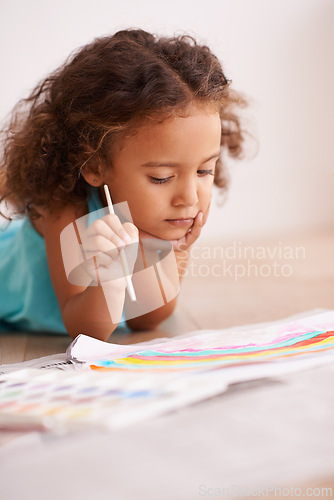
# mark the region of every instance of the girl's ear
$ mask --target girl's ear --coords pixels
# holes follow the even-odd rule
[[[101,186],[103,183],[102,173],[93,172],[90,168],[86,168],[81,171],[82,178],[83,177],[87,183],[95,187]]]

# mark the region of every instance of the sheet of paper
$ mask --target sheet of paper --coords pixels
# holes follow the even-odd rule
[[[207,330],[197,331],[172,339],[167,339],[163,341],[122,346],[106,343],[81,335],[70,345],[67,352],[68,358],[81,368],[105,369],[160,370],[188,370],[226,368],[235,365],[239,368],[244,365],[258,363],[282,362],[283,373],[289,361],[303,361],[303,366],[307,363],[311,366],[319,363],[320,356],[323,361],[332,355],[334,338],[334,311],[327,311],[301,316],[273,323],[220,330]]]
[[[70,431],[88,426],[95,426],[112,429],[128,426],[147,419],[212,397],[225,391],[230,384],[279,376],[334,362],[334,311],[327,311],[273,323],[223,330],[196,331],[180,337],[125,346],[109,344],[80,335],[71,345],[66,359],[64,355],[27,362],[25,369],[0,375],[0,426],[52,430],[57,432]]]

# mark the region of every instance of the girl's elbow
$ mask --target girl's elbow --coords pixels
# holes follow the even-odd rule
[[[73,340],[80,334],[81,334],[103,341],[107,341],[118,325],[113,324],[103,325],[95,324],[80,326],[71,324],[65,325],[66,331]]]

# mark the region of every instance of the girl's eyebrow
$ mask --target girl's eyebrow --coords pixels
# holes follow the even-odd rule
[[[140,165],[143,167],[149,167],[153,168],[162,167],[175,167],[179,166],[179,163],[175,162],[165,162],[151,161]],[[219,158],[220,154],[220,151],[215,153],[209,157],[200,162],[200,166],[201,165],[215,158]]]

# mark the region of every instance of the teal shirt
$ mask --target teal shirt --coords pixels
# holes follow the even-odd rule
[[[16,330],[66,333],[57,299],[51,282],[47,260],[44,240],[36,231],[28,218],[11,221],[9,225],[5,222],[0,225],[0,331]],[[102,208],[97,189],[93,188],[88,203],[89,212],[93,212]]]

